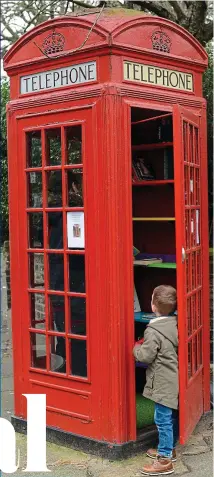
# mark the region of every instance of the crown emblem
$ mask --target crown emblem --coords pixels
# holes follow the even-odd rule
[[[54,30],[51,34],[46,37],[42,45],[42,47],[43,51],[47,54],[52,54],[57,53],[63,50],[64,48],[65,39],[63,35],[60,33],[56,33]]]
[[[153,49],[169,53],[170,52],[171,42],[171,41],[168,35],[162,31],[160,30],[156,31],[152,34],[152,41]]]

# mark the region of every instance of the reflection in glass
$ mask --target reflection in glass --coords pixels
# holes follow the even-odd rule
[[[84,255],[79,255],[69,254],[69,277],[70,291],[80,293],[85,293],[85,259]]]
[[[64,291],[64,258],[62,254],[58,254],[50,253],[52,254],[48,254],[49,266],[49,288],[52,290]]]
[[[44,254],[42,253],[36,253],[32,254],[29,254],[30,280],[30,287],[33,288],[44,288]]]
[[[71,344],[71,374],[75,376],[87,377],[87,345],[85,340],[80,340],[72,339],[70,340]]]
[[[31,333],[31,366],[36,368],[45,369],[46,369],[46,336],[42,334],[35,333]]]
[[[48,199],[48,207],[62,207],[62,175],[61,171],[52,171],[47,173],[47,179]]]
[[[49,317],[50,329],[56,331],[60,332],[64,332],[65,330],[65,314],[64,301],[64,297],[59,295],[50,295],[49,298]]]
[[[60,128],[53,128],[55,129],[50,129],[46,130],[46,142],[47,146],[46,151],[46,164],[49,165],[60,165],[61,163],[61,132]]]
[[[63,342],[63,348],[65,351],[65,340],[63,337],[55,336],[51,336],[50,339],[50,367],[51,371],[65,373],[65,356],[62,355],[57,348],[59,347],[59,343]]]
[[[69,297],[70,313],[71,327],[71,331],[73,334],[82,335],[86,335],[86,300],[85,298],[75,297],[71,297],[70,299]]]
[[[190,379],[192,376],[192,342],[191,340],[188,344],[188,378]]]
[[[66,132],[66,138],[67,164],[81,164],[82,162],[82,137],[81,126],[75,126],[71,127],[65,128]]]
[[[31,293],[30,296],[30,311],[31,323],[31,327],[39,329],[45,329],[45,295],[40,293]]]
[[[42,207],[42,173],[40,172],[29,172],[31,173],[27,173],[28,189],[28,203],[29,207],[32,207],[37,208]]]
[[[30,213],[28,214],[29,220],[29,247],[32,248],[43,248],[43,215],[42,211],[37,213]]]
[[[41,131],[33,131],[26,134],[27,154],[27,167],[41,167],[42,165],[42,158],[41,137]]]
[[[67,173],[67,185],[68,189],[67,200],[67,205],[70,207],[83,207],[83,188],[82,179],[83,175],[82,173],[82,169],[72,169],[74,170],[69,170]]]
[[[49,213],[48,214],[48,227],[49,247],[51,249],[63,249],[63,220],[62,213],[60,212],[51,212]]]

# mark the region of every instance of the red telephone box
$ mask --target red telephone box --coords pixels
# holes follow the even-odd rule
[[[11,99],[8,106],[9,185],[12,306],[15,392],[15,413],[13,423],[18,430],[26,429],[26,403],[23,393],[47,393],[47,437],[76,445],[108,455],[122,455],[140,444],[146,446],[153,433],[153,427],[136,430],[136,393],[142,392],[146,369],[136,367],[132,353],[134,339],[142,335],[151,316],[150,302],[153,287],[165,283],[178,287],[178,303],[180,395],[180,442],[185,443],[203,413],[209,410],[209,318],[206,126],[206,103],[202,96],[202,75],[207,65],[207,54],[200,44],[184,29],[167,20],[134,12],[105,10],[77,16],[70,15],[48,21],[31,30],[17,41],[5,56],[4,64],[11,81]],[[138,250],[133,267],[133,247]],[[137,307],[134,312],[133,298],[134,290]]]

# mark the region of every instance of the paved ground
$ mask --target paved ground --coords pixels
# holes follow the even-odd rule
[[[26,473],[30,477],[56,476],[77,477],[137,477],[141,475],[139,471],[144,463],[148,461],[144,453],[129,459],[118,462],[113,462],[53,444],[47,443],[47,463],[50,473]],[[213,473],[213,455],[212,451],[213,423],[212,413],[209,413],[201,420],[194,433],[185,447],[178,446],[178,460],[176,464],[176,470],[174,475],[192,477],[212,477]],[[10,313],[7,309],[6,302],[6,287],[4,273],[2,279],[2,318],[1,325],[2,347],[2,416],[9,420],[10,416],[13,411],[13,381],[12,358],[11,330]],[[21,457],[19,469],[15,475],[18,477],[25,475],[22,471],[26,465],[26,437],[17,433],[17,448],[19,448]]]

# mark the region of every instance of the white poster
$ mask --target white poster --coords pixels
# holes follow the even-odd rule
[[[196,244],[199,245],[200,243],[200,234],[199,229],[200,225],[199,220],[200,219],[199,214],[199,210],[196,210]]]
[[[85,242],[84,221],[84,212],[68,212],[67,215],[67,230],[68,248],[85,248]]]

